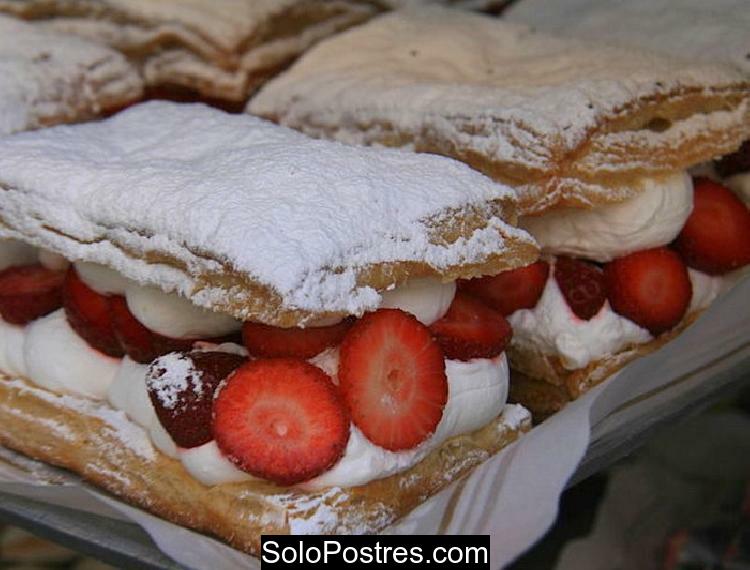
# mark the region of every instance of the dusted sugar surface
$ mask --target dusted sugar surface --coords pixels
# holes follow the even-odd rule
[[[141,82],[136,71],[128,64],[123,56],[105,47],[67,35],[39,29],[29,24],[0,15],[0,135],[38,127],[48,123],[68,121],[100,112],[104,104],[119,103],[137,98],[141,91]]]
[[[14,227],[0,229],[0,236],[17,237],[65,255],[69,260],[102,263],[141,283],[155,284],[165,291],[175,290],[209,309],[228,295],[243,296],[248,291],[196,283],[206,275],[240,275],[277,293],[281,308],[356,313],[377,307],[381,296],[370,286],[357,282],[357,271],[376,264],[418,262],[437,269],[482,262],[507,250],[509,236],[517,243],[534,244],[531,237],[501,220],[494,204],[514,202],[513,192],[454,160],[393,150],[359,148],[317,140],[253,117],[230,115],[201,105],[149,102],[131,108],[106,121],[20,134],[0,140],[0,216]],[[444,224],[467,209],[478,213],[484,225],[449,243],[442,241],[435,220],[442,217]],[[170,263],[158,262],[168,256]]]
[[[334,37],[313,48],[286,72],[264,86],[249,103],[248,111],[319,136],[360,144],[412,145],[477,162],[476,157],[495,165],[512,165],[515,169],[506,179],[518,178],[518,169],[536,172],[556,171],[584,143],[607,122],[634,115],[633,107],[645,102],[672,98],[672,102],[690,91],[706,94],[743,83],[743,75],[730,68],[684,62],[649,53],[549,36],[503,20],[437,7],[422,7],[389,14]],[[652,136],[651,146],[676,146],[706,130],[716,131],[741,122],[746,110],[702,112],[704,108],[662,133],[641,132],[636,124],[637,137]],[[616,131],[608,146],[611,156],[595,151],[597,172],[633,169],[633,161],[623,161],[616,149],[633,143]],[[603,186],[596,191],[604,195],[614,191]]]

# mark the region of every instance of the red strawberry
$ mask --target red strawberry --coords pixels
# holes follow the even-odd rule
[[[247,363],[233,373],[216,395],[213,411],[213,433],[220,450],[242,470],[281,485],[290,485],[311,479],[332,467],[344,453],[350,433],[350,421],[346,408],[336,387],[323,371],[301,359],[281,358],[277,359],[261,359]]]
[[[0,314],[3,320],[12,324],[23,325],[54,311],[62,306],[62,289],[65,272],[50,270],[38,264],[18,267],[10,267],[0,272]]]
[[[610,304],[615,311],[656,335],[672,328],[681,321],[689,305],[692,295],[692,286],[685,265],[677,254],[671,250],[663,247],[636,252],[617,259],[607,264],[604,270]]]
[[[297,357],[306,359],[315,356],[327,348],[339,344],[353,323],[355,319],[346,319],[337,324],[323,327],[291,328],[281,328],[253,322],[245,322],[243,326],[243,341],[250,354],[259,357]]]
[[[212,423],[212,413],[214,394],[220,383],[248,359],[241,356],[224,352],[211,352],[194,351],[186,353],[172,353],[156,358],[149,368],[146,379],[146,385],[157,415],[162,425],[178,446],[185,448],[198,447],[213,440]]]
[[[535,307],[544,290],[549,274],[549,263],[540,260],[528,266],[503,272],[498,275],[469,280],[463,280],[459,282],[459,289],[475,296],[505,316],[509,315],[517,310]]]
[[[115,334],[126,354],[132,359],[143,364],[150,364],[156,357],[172,352],[189,351],[197,339],[179,339],[167,337],[153,332],[138,321],[132,314],[128,308],[125,297],[121,296],[114,296],[109,300],[112,312],[112,320]]]
[[[606,300],[606,288],[605,281],[602,271],[596,266],[588,262],[564,256],[557,258],[555,265],[554,276],[566,302],[576,316],[583,320],[589,320],[599,312]]]
[[[675,242],[674,246],[689,266],[712,275],[722,274],[750,263],[750,211],[736,195],[724,186],[705,178],[697,178],[694,182],[694,207],[692,212]]]
[[[428,328],[440,346],[446,358],[457,360],[469,360],[473,358],[492,358],[502,353],[512,336],[512,330],[506,319],[498,312],[472,297],[459,291],[445,315]]]
[[[63,288],[63,303],[68,321],[72,328],[92,347],[107,355],[114,357],[122,357],[124,352],[114,332],[110,300],[111,296],[103,295],[88,287],[80,278],[72,265],[67,271]]]
[[[721,158],[716,164],[716,170],[719,175],[724,178],[741,173],[750,172],[750,140],[746,140],[742,145],[740,149],[736,152]]]
[[[384,448],[395,451],[412,448],[428,438],[435,430],[441,419],[448,395],[444,356],[439,346],[432,338],[429,330],[412,315],[397,309],[381,309],[367,314],[354,325],[341,344],[338,376],[340,389],[352,415],[352,420],[370,441]]]

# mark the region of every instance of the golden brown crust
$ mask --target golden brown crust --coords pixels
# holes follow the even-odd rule
[[[0,444],[33,458],[71,470],[93,484],[167,520],[222,539],[234,547],[252,554],[258,554],[261,533],[284,534],[293,533],[353,534],[375,533],[402,517],[453,481],[466,475],[474,467],[513,441],[530,427],[529,417],[515,407],[511,407],[495,421],[474,433],[452,438],[408,471],[354,488],[334,488],[318,492],[291,491],[256,481],[206,487],[188,475],[181,463],[141,444],[128,443],[129,439],[145,438],[142,431],[106,405],[57,395],[19,380],[0,375]],[[505,421],[510,414],[521,421]]]
[[[567,403],[576,399],[636,359],[654,352],[675,338],[700,316],[700,310],[685,317],[680,325],[646,343],[629,345],[617,353],[590,363],[585,368],[570,370],[564,367],[559,357],[525,347],[521,349],[517,346],[508,347],[507,352],[512,368],[509,399],[529,409],[537,422],[557,412]]]

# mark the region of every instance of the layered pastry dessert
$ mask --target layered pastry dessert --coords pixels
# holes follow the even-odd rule
[[[139,99],[142,94],[143,85],[136,69],[127,62],[123,56],[105,47],[66,34],[39,29],[29,24],[0,15],[0,136],[15,132],[69,122],[79,122],[109,113]]]
[[[511,384],[514,395],[542,418],[613,373],[629,361],[662,345],[697,316],[723,288],[720,276],[749,262],[748,210],[726,189],[717,190],[702,181],[695,186],[685,171],[692,166],[735,151],[750,134],[750,81],[736,69],[713,64],[697,64],[632,50],[543,35],[525,27],[476,15],[433,8],[388,14],[318,45],[251,99],[247,110],[313,135],[359,144],[386,145],[455,157],[518,190],[523,226],[537,238],[546,257],[530,267],[462,284],[460,288],[508,315],[515,332],[508,354],[519,378]],[[677,250],[666,248],[677,238]]]
[[[512,191],[453,160],[383,149],[368,149],[315,140],[253,117],[228,114],[199,105],[152,102],[135,106],[103,122],[17,134],[0,140],[0,268],[0,443],[32,457],[65,467],[132,503],[175,522],[218,537],[243,550],[257,553],[261,533],[367,533],[383,529],[530,428],[530,414],[521,406],[507,403],[508,367],[504,351],[512,332],[503,315],[456,289],[456,280],[510,270],[535,262],[539,248],[526,232],[514,227],[516,200]]]
[[[379,2],[364,0],[214,0],[207,2],[192,0],[86,0],[64,1],[34,0],[2,0],[0,11],[31,21],[38,27],[62,31],[111,46],[124,54],[139,67],[147,84],[158,97],[182,97],[194,96],[226,102],[244,102],[250,92],[317,41],[370,17],[381,9]]]

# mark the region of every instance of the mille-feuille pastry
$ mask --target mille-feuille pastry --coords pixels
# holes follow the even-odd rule
[[[108,48],[65,34],[38,29],[33,26],[5,16],[0,16],[0,136],[20,131],[69,122],[78,122],[109,113],[141,98],[143,86],[137,71],[119,54]]]
[[[227,114],[204,106],[153,102],[137,105],[103,122],[17,134],[0,141],[0,235],[40,248],[39,262],[9,265],[0,276],[0,443],[22,453],[69,469],[130,502],[170,520],[221,538],[247,552],[258,552],[260,533],[363,533],[380,531],[517,437],[530,426],[530,414],[519,405],[506,405],[508,369],[503,352],[511,331],[501,314],[456,291],[455,279],[505,270],[534,262],[539,250],[530,235],[507,224],[515,218],[514,192],[455,161],[384,149],[368,149],[315,140],[253,117]]]
[[[140,66],[147,85],[156,87],[158,96],[182,96],[193,93],[201,97],[225,101],[244,102],[250,91],[284,67],[315,42],[372,16],[380,9],[377,2],[364,0],[158,0],[1,0],[0,11],[33,21],[37,25],[63,31],[107,44],[121,51]]]
[[[669,0],[632,0],[628,2],[605,0],[594,3],[571,0],[550,2],[546,0],[525,0],[517,3],[506,13],[509,19],[531,25],[538,29],[573,37],[585,38],[632,47],[638,47],[694,61],[733,65],[750,76],[750,11],[746,3],[733,0],[715,0],[709,3],[698,0],[683,0],[676,2]],[[701,172],[721,180],[741,196],[745,202],[750,202],[750,139],[738,154],[724,158],[713,168],[702,167]]]
[[[684,170],[702,161],[734,151],[750,133],[750,83],[738,70],[714,65],[697,65],[644,53],[537,34],[527,28],[480,16],[435,8],[389,14],[320,44],[282,75],[265,86],[249,104],[248,110],[310,134],[354,143],[398,146],[455,157],[517,189],[524,218],[521,222],[537,239],[548,257],[530,267],[463,284],[463,288],[508,315],[515,330],[508,357],[519,374],[511,386],[512,395],[541,417],[553,412],[636,357],[656,349],[694,319],[723,286],[719,275],[749,262],[747,210],[726,192],[696,191],[695,224],[688,219],[693,209],[693,183]],[[663,248],[684,233],[682,254],[692,269],[673,251]],[[718,225],[704,223],[717,203],[726,204]],[[726,238],[710,234],[718,227],[730,235]],[[701,249],[698,261],[687,252]]]

